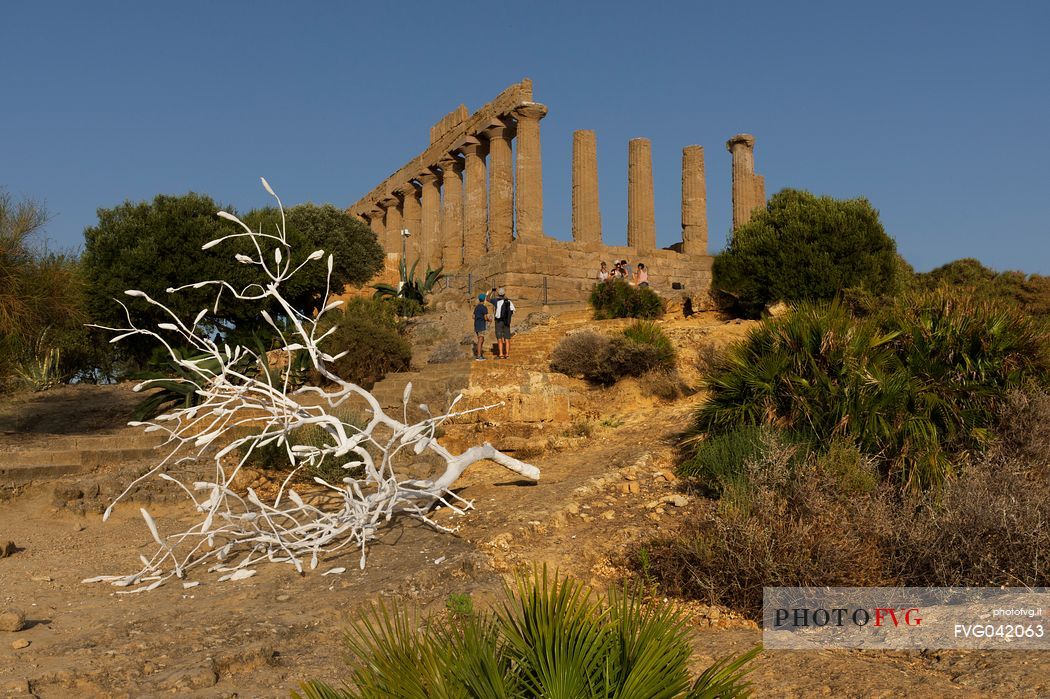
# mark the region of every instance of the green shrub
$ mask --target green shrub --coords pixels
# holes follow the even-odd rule
[[[246,465],[265,470],[287,471],[291,469],[291,462],[288,453],[289,449],[296,446],[324,447],[334,445],[334,438],[319,425],[305,425],[289,433],[284,444],[279,445],[275,442],[260,446],[249,449],[249,445],[241,445],[240,452],[242,457],[247,455]],[[316,476],[336,484],[340,483],[343,477],[360,475],[358,467],[344,468],[344,465],[361,464],[360,457],[351,453],[337,459],[327,458],[319,465],[304,468],[298,476],[303,480],[311,480]],[[344,409],[336,409],[329,412],[351,428],[363,428],[368,421],[356,412]]]
[[[388,373],[407,370],[410,366],[412,354],[411,345],[400,333],[392,305],[380,299],[353,298],[348,301],[339,312],[330,312],[329,322],[338,327],[322,344],[322,349],[333,356],[343,352],[347,353],[332,364],[333,373],[345,380],[370,389]]]
[[[1046,336],[1018,308],[944,290],[907,295],[893,308],[875,318],[882,331],[894,335],[892,345],[905,371],[914,379],[901,410],[905,417],[898,442],[889,446],[905,455],[924,443],[930,451],[904,466],[911,471],[905,475],[923,485],[936,484],[949,458],[987,447],[997,408],[1007,392],[1033,380],[1050,382],[1050,355]]]
[[[255,246],[244,237],[230,239],[204,254],[200,247],[211,240],[238,232],[236,225],[217,216],[219,208],[237,213],[206,196],[190,193],[179,196],[158,195],[152,202],[126,203],[109,209],[98,208],[98,224],[85,229],[85,246],[81,261],[86,283],[87,308],[94,323],[119,328],[126,322],[124,309],[113,300],[121,298],[141,326],[155,328],[158,323],[171,321],[167,311],[139,299],[124,296],[125,289],[138,289],[161,301],[182,319],[193,318],[202,307],[208,309],[200,325],[221,333],[231,343],[247,343],[253,335],[270,333],[269,325],[260,314],[260,304],[233,299],[228,293],[216,306],[213,288],[186,288],[171,294],[165,289],[205,280],[225,280],[239,289],[269,281],[258,266],[238,263],[235,254],[258,256]],[[304,204],[286,209],[288,260],[294,269],[318,248],[333,256],[331,276],[323,259],[310,262],[281,286],[282,295],[296,311],[308,316],[317,312],[325,301],[329,280],[334,291],[370,280],[383,267],[384,253],[369,226],[331,205]],[[147,360],[155,345],[153,339],[137,335],[120,342],[120,351],[138,367]],[[275,209],[267,208],[245,213],[245,224],[272,234],[282,217]],[[282,309],[271,299],[264,300],[264,310],[279,321]],[[179,346],[185,341],[176,333],[166,334],[166,340]]]
[[[108,365],[106,358],[111,354],[109,342],[101,341],[83,325],[88,321],[81,264],[74,256],[50,251],[34,244],[34,238],[40,234],[49,216],[41,204],[28,200],[17,202],[7,193],[0,189],[0,385],[10,379],[37,390],[74,379],[93,380],[95,367]]]
[[[938,485],[954,472],[952,458],[985,447],[998,403],[1008,390],[1032,380],[1048,380],[1047,341],[1023,315],[1011,309],[942,293],[930,295],[907,295],[895,308],[865,319],[855,319],[841,303],[805,304],[786,317],[766,321],[720,359],[705,384],[712,394],[698,413],[694,431],[710,435],[740,427],[768,424],[797,432],[810,442],[827,443],[842,436],[866,453],[884,457],[900,483],[919,489]]]
[[[379,606],[354,625],[347,638],[350,679],[341,691],[317,681],[302,686],[303,696],[313,699],[336,697],[398,697],[418,699],[433,697],[569,697],[632,696],[668,699],[675,697],[738,697],[747,695],[746,666],[760,648],[717,662],[693,682],[687,674],[691,649],[683,616],[665,604],[643,602],[637,594],[599,595],[568,579],[549,579],[545,569],[541,577],[519,578],[515,587],[507,590],[505,603],[494,612],[458,616],[453,623],[420,622],[406,611]]]
[[[412,298],[396,296],[387,298],[386,302],[392,305],[395,315],[399,317],[405,318],[418,316],[423,314],[425,307],[422,303]]]
[[[666,305],[663,299],[649,287],[635,287],[622,280],[610,280],[593,286],[589,299],[596,319],[625,318],[629,317],[650,319],[660,317],[664,314]]]
[[[726,249],[715,258],[713,266],[713,288],[733,294],[744,314],[756,318],[767,304],[777,301],[795,302],[829,300],[847,289],[855,289],[877,296],[895,292],[900,284],[900,269],[895,243],[884,231],[876,211],[866,199],[838,200],[826,196],[818,197],[804,191],[786,189],[772,196],[765,210],[757,211],[750,221],[733,232]]]
[[[691,457],[679,464],[677,469],[679,476],[693,480],[699,486],[710,494],[721,495],[728,487],[739,486],[742,482],[746,463],[759,455],[763,448],[763,436],[766,428],[750,426],[733,429],[717,434],[696,443],[693,448]]]
[[[931,291],[944,287],[984,298],[1016,304],[1029,314],[1045,321],[1050,319],[1050,276],[1034,274],[1030,275],[1018,271],[996,272],[971,257],[951,262],[928,272],[916,274],[914,284],[917,289]]]
[[[555,371],[604,385],[610,385],[627,376],[641,376],[655,370],[672,370],[674,366],[674,352],[670,341],[662,331],[652,323],[633,325],[623,335],[607,337],[591,331],[584,331],[571,334],[562,339],[552,352],[551,368]]]
[[[445,606],[447,613],[455,620],[462,620],[473,615],[474,611],[473,599],[469,593],[450,593],[446,599]]]
[[[660,364],[665,367],[674,367],[675,351],[669,338],[657,324],[651,321],[640,320],[633,323],[622,331],[623,336],[629,340],[641,344],[651,346],[655,351]]]

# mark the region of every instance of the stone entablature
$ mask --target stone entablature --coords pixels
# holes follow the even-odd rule
[[[532,101],[532,82],[526,78],[521,82],[510,86],[494,99],[457,126],[445,132],[422,153],[385,179],[371,191],[348,208],[351,213],[363,218],[369,218],[369,213],[379,208],[378,204],[396,188],[403,186],[428,169],[438,167],[440,160],[469,141],[469,138],[494,126],[502,126],[501,118],[509,114],[516,108]],[[456,110],[437,124],[431,132],[432,138],[441,129]]]

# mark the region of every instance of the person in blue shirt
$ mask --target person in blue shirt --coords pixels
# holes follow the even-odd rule
[[[474,329],[476,336],[474,351],[474,360],[484,360],[484,344],[487,322],[490,318],[488,309],[485,303],[487,295],[483,293],[478,296],[479,303],[474,307],[473,312]]]

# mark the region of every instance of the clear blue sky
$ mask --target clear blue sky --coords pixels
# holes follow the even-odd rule
[[[98,208],[165,193],[204,192],[241,210],[268,203],[257,178],[264,174],[288,203],[311,201],[348,205],[426,146],[429,126],[461,102],[473,111],[515,80],[532,77],[536,98],[551,108],[542,125],[546,232],[569,238],[571,131],[585,127],[597,131],[603,223],[606,241],[625,240],[627,140],[641,135],[652,139],[659,244],[679,239],[680,152],[694,142],[706,147],[711,250],[721,250],[730,226],[730,161],[723,142],[738,131],[757,135],[756,162],[770,194],[788,185],[839,197],[868,196],[906,257],[921,271],[967,255],[998,268],[1050,274],[1050,3],[1042,2],[573,2],[279,3],[261,2],[40,2],[6,3],[0,18],[0,65],[4,76],[0,112],[0,188],[45,202],[53,216],[46,233],[52,246],[76,247]]]

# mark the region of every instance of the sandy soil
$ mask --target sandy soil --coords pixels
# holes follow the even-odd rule
[[[346,574],[321,577],[317,572],[300,577],[289,566],[261,566],[253,579],[223,583],[204,573],[192,590],[172,583],[146,594],[123,596],[107,585],[81,585],[82,578],[130,571],[139,555],[153,550],[134,501],[121,506],[105,525],[98,513],[104,502],[89,496],[66,503],[55,497],[53,484],[42,485],[0,505],[0,544],[10,538],[21,550],[0,562],[0,607],[16,606],[26,610],[31,627],[18,633],[0,633],[0,696],[79,697],[140,697],[147,696],[256,697],[287,696],[305,678],[339,679],[341,672],[340,634],[368,603],[382,599],[403,601],[440,614],[451,593],[470,593],[478,607],[497,599],[506,574],[543,563],[597,585],[617,585],[623,573],[621,562],[633,543],[671,527],[707,502],[693,498],[681,508],[663,500],[678,494],[676,484],[660,474],[671,465],[674,436],[689,412],[687,401],[650,415],[627,411],[596,426],[590,438],[572,440],[533,461],[544,471],[541,482],[531,485],[495,465],[479,464],[462,479],[460,495],[476,502],[478,508],[463,518],[441,511],[438,521],[462,526],[456,535],[440,533],[412,521],[398,521],[370,550],[367,568],[359,571],[355,552],[324,561],[318,571],[345,565]],[[783,651],[762,653],[753,672],[756,696],[897,697],[1050,696],[1050,653]],[[758,643],[761,635],[752,625],[721,610],[686,604],[695,631],[696,667]],[[181,503],[149,489],[140,494],[165,532],[187,515]],[[136,465],[97,475],[110,479],[131,477]],[[94,401],[97,405],[119,404],[120,396]],[[30,646],[15,651],[11,641],[28,639]],[[82,403],[88,396],[82,388],[73,392]],[[1,414],[20,414],[17,405]]]

